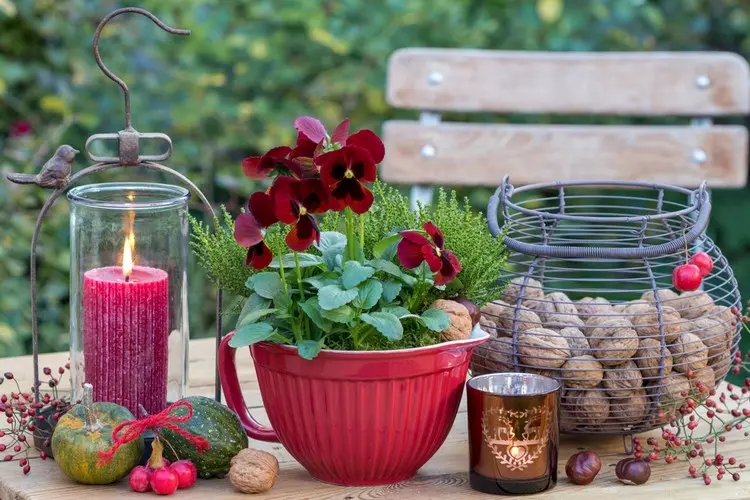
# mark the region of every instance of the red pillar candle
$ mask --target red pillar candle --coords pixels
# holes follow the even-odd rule
[[[129,268],[112,266],[89,270],[84,274],[82,299],[83,319],[83,354],[85,381],[93,385],[95,400],[113,402],[128,408],[136,417],[140,416],[138,406],[142,405],[149,414],[157,413],[166,407],[168,367],[169,305],[169,284],[167,272],[159,269],[142,266],[133,266],[130,275],[125,275]]]

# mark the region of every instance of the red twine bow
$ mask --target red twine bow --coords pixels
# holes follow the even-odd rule
[[[135,440],[146,430],[160,427],[172,430],[184,437],[201,453],[209,449],[211,445],[202,437],[193,435],[175,425],[174,423],[183,423],[192,417],[193,413],[192,405],[186,401],[178,401],[159,413],[139,420],[128,421],[121,423],[114,428],[112,434],[115,443],[107,452],[98,452],[99,458],[97,466],[107,465],[121,446]],[[182,416],[169,414],[174,410],[180,407],[187,407],[187,414]]]

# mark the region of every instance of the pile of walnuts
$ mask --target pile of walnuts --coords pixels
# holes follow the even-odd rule
[[[728,307],[716,304],[707,293],[699,291],[676,293],[668,288],[645,292],[638,300],[616,304],[600,297],[585,297],[575,302],[562,292],[545,293],[539,280],[516,278],[508,284],[501,298],[482,307],[480,325],[495,338],[475,350],[471,366],[473,374],[513,371],[517,365],[519,371],[541,374],[561,380],[563,388],[561,427],[564,431],[618,431],[641,430],[651,426],[655,408],[679,403],[700,384],[712,388],[723,378],[731,367],[731,348],[737,329],[738,318]]]

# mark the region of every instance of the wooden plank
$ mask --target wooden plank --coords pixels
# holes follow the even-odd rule
[[[514,113],[547,113],[637,115],[652,116],[667,115],[700,116],[747,114],[750,110],[750,75],[747,62],[739,55],[725,52],[581,53],[526,52],[447,49],[408,48],[396,51],[388,62],[387,101],[394,107],[439,111],[488,111]],[[702,77],[707,77],[711,82],[704,89]]]
[[[660,182],[690,187],[697,186],[704,180],[712,187],[741,187],[747,183],[747,157],[748,131],[742,126],[685,127],[679,126],[585,126],[563,125],[517,125],[446,123],[429,126],[410,121],[392,121],[384,123],[383,136],[387,152],[380,176],[390,182],[408,184],[418,183],[475,186],[498,186],[506,173],[515,184],[526,184],[551,180],[575,180],[616,179]],[[708,158],[703,164],[696,164],[691,157],[695,150],[704,150]],[[422,154],[428,145],[432,156]]]

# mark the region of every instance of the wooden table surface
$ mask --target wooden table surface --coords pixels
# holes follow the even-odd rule
[[[684,464],[657,464],[653,466],[651,480],[643,486],[626,486],[616,481],[613,464],[624,457],[622,439],[615,437],[584,438],[563,436],[560,454],[560,474],[557,487],[533,498],[546,498],[583,500],[622,499],[644,500],[675,499],[750,499],[750,476],[736,482],[726,479],[706,487],[700,481],[688,477]],[[273,452],[281,464],[281,471],[276,486],[270,491],[255,497],[264,499],[303,500],[431,499],[460,500],[493,497],[470,490],[468,483],[468,456],[466,410],[463,402],[452,431],[438,453],[409,481],[387,486],[350,488],[327,485],[312,479],[281,445],[251,441],[251,446]],[[63,476],[53,461],[35,458],[31,461],[32,471],[27,477],[22,474],[17,462],[0,462],[0,500],[54,499],[59,500],[139,499],[150,498],[153,493],[139,494],[130,491],[126,481],[107,486],[85,486],[74,483]],[[190,394],[212,396],[214,367],[213,340],[192,340],[190,347]],[[585,448],[594,448],[601,454],[603,470],[592,484],[584,487],[572,485],[564,476],[564,463],[573,452]],[[200,481],[193,489],[177,491],[175,498],[186,500],[216,500],[254,498],[234,491],[227,478]],[[265,417],[251,357],[238,355],[238,366],[246,400],[259,420],[264,421]],[[13,371],[22,381],[22,387],[30,387],[31,357],[0,359],[0,372]],[[736,456],[740,461],[750,462],[750,442],[743,440],[741,433],[730,433],[723,449],[724,456]],[[67,361],[67,353],[41,355],[41,366],[57,366]]]

